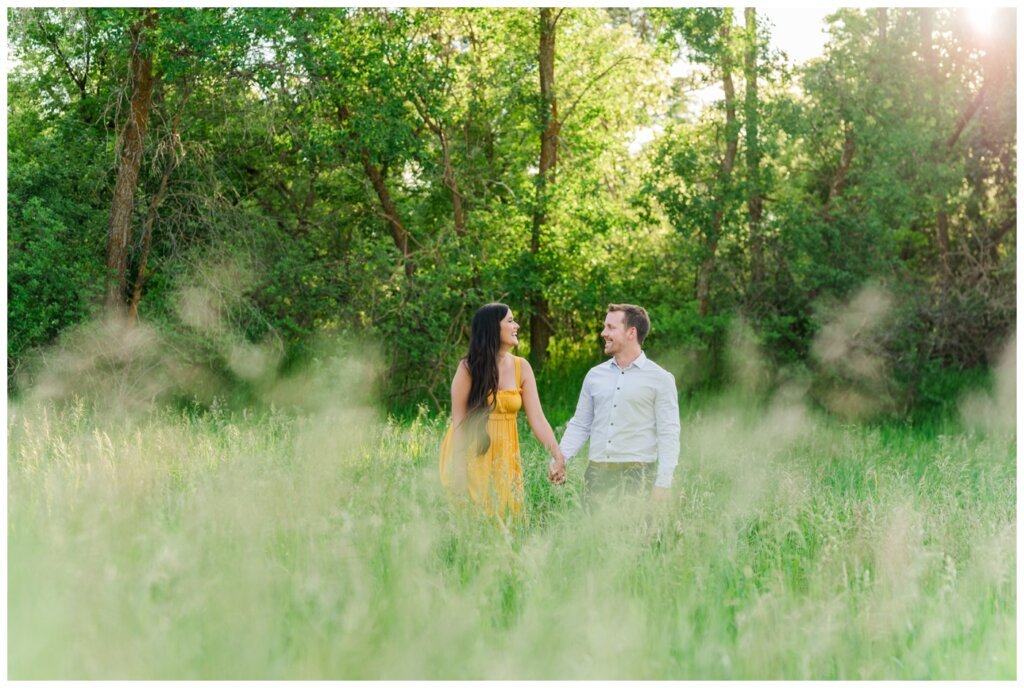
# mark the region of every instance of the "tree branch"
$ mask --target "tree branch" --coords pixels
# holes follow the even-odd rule
[[[42,21],[37,15],[36,22],[43,38],[60,61],[71,80],[78,87],[81,97],[84,97],[86,90],[86,83],[84,78],[78,76],[74,71],[69,61],[60,47],[58,37],[50,35]]]
[[[1016,213],[1013,213],[1005,220],[990,234],[989,239],[993,245],[998,245],[1009,231],[1010,230],[1016,228],[1017,222]]]
[[[179,131],[179,125],[182,113],[191,93],[190,88],[186,92],[179,110],[175,113],[166,145],[166,153],[168,157],[157,192],[153,196],[149,205],[143,227],[143,240],[139,266],[134,285],[128,311],[128,319],[131,324],[137,321],[138,308],[143,288],[148,278],[147,267],[152,244],[153,227],[157,214],[157,210],[165,196],[169,179],[180,162],[181,156],[179,152],[181,145]]]
[[[463,205],[463,197],[458,188],[451,161],[448,137],[440,123],[430,117],[417,94],[410,92],[409,97],[415,108],[429,128],[433,131],[438,138],[441,146],[443,173],[443,183],[451,191],[453,204],[453,219],[455,231],[458,236],[465,236],[465,215]]]
[[[570,116],[579,102],[594,85],[622,63],[632,60],[639,60],[634,56],[623,56],[599,74],[592,78],[589,82],[565,111],[565,112],[559,123],[559,127],[563,126]]]
[[[979,90],[966,110],[961,115],[954,131],[946,142],[946,149],[952,149],[957,142],[964,129],[970,120],[980,107],[984,99],[988,84],[987,80]]]

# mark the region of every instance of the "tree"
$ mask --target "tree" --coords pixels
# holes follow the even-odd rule
[[[759,135],[760,105],[758,95],[758,67],[759,39],[757,29],[756,8],[748,7],[744,12],[746,28],[745,34],[744,67],[745,92],[744,105],[745,159],[747,170],[747,206],[749,218],[750,285],[748,292],[748,303],[753,304],[755,311],[762,303],[765,274],[764,239],[762,235],[763,194],[760,168],[762,155]]]
[[[108,234],[107,255],[108,281],[105,306],[112,312],[124,311],[127,287],[128,246],[132,233],[134,204],[152,101],[153,85],[153,35],[158,15],[157,9],[142,10],[129,29],[130,44],[129,49],[131,70],[128,85],[130,105],[129,112],[118,138],[117,148],[118,154],[117,177],[113,193]]]
[[[721,83],[724,97],[721,103],[725,121],[708,123],[717,129],[715,134],[714,170],[699,182],[702,187],[699,192],[682,194],[664,186],[654,192],[665,206],[672,222],[684,232],[692,231],[701,238],[702,251],[696,277],[695,294],[700,317],[711,315],[711,294],[717,259],[724,232],[729,224],[727,216],[735,211],[734,202],[737,190],[733,180],[733,171],[737,154],[741,124],[737,118],[737,97],[733,78],[736,60],[732,9],[688,9],[666,10],[661,13],[672,39],[678,34],[693,61],[708,67]],[[674,173],[689,181],[697,174],[696,159],[692,154],[675,155],[669,149],[686,144],[676,138],[667,138],[664,143],[661,164],[673,167]],[[675,156],[671,163],[667,156]]]
[[[899,296],[896,313],[886,333],[889,359],[901,391],[903,408],[948,405],[957,396],[950,375],[982,365],[994,354],[992,343],[1001,341],[1013,322],[1012,269],[1008,269],[1007,252],[996,251],[995,260],[980,258],[978,236],[1006,237],[998,230],[1015,226],[1015,213],[1005,201],[1016,196],[1001,169],[1012,158],[1015,135],[1005,119],[985,133],[977,120],[992,85],[1002,113],[1014,91],[999,75],[1008,73],[1014,37],[1009,30],[986,39],[984,50],[958,10],[889,10],[885,12],[842,10],[831,17],[833,38],[823,59],[807,67],[803,82],[807,98],[803,118],[808,125],[797,144],[808,150],[802,175],[814,218],[806,226],[810,231],[799,241],[807,268],[794,276],[810,293],[844,295],[869,277],[883,278]],[[970,190],[976,183],[985,188],[984,201]]]
[[[549,182],[553,183],[557,166],[558,138],[561,124],[559,120],[557,100],[554,91],[555,71],[554,73],[557,22],[564,9],[555,12],[550,8],[540,8],[538,19],[539,31],[538,68],[540,87],[540,97],[538,109],[538,128],[540,132],[540,152],[536,178],[536,196],[533,214],[530,241],[530,253],[535,259],[540,249],[542,234],[548,222]],[[534,287],[531,294],[530,333],[531,357],[535,366],[542,367],[546,359],[552,329],[549,304],[543,293],[542,287]]]
[[[389,409],[445,404],[445,389],[465,343],[471,311],[488,300],[505,300],[529,326],[529,343],[542,383],[568,365],[590,365],[605,304],[627,300],[650,305],[656,325],[649,346],[697,348],[711,357],[701,368],[714,380],[730,320],[741,314],[776,361],[815,367],[809,349],[829,303],[847,298],[867,280],[880,280],[898,295],[884,344],[908,405],[951,395],[943,377],[981,365],[1013,321],[1016,151],[1013,23],[1005,20],[989,38],[973,33],[959,9],[838,10],[830,19],[831,38],[824,55],[799,70],[799,84],[766,41],[771,28],[754,9],[708,8],[609,10],[594,8],[236,8],[228,9],[13,9],[10,41],[19,61],[9,78],[9,373],[34,346],[48,343],[104,306],[163,328],[182,350],[238,381],[223,344],[273,344],[284,372],[316,355],[318,337],[343,331],[385,342],[383,386]],[[175,302],[211,272],[207,265],[232,266],[230,283],[220,281],[223,325],[216,336],[190,328]],[[711,85],[722,95],[707,106],[688,99],[689,91]],[[670,64],[682,54],[694,68],[690,76],[669,81]]]

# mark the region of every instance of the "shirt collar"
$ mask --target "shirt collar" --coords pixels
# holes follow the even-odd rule
[[[648,361],[645,353],[643,351],[626,369],[634,366],[643,369]],[[613,356],[609,361],[608,365],[616,369],[619,369]]]

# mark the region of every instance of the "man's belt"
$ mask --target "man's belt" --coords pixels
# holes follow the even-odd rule
[[[617,462],[613,461],[609,462],[604,462],[590,461],[588,466],[596,469],[607,470],[621,470],[633,468],[638,468],[650,466],[654,466],[655,462],[641,462],[637,461],[623,462]]]

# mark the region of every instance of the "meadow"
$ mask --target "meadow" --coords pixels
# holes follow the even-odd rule
[[[522,425],[527,516],[505,528],[449,502],[437,479],[437,452],[446,419],[425,413],[401,421],[383,415],[365,397],[338,394],[337,380],[359,381],[352,368],[302,389],[305,407],[230,410],[215,404],[201,410],[163,406],[107,412],[81,398],[11,402],[8,414],[8,666],[11,679],[1009,679],[1016,677],[1016,437],[1013,423],[969,423],[969,416],[927,426],[844,423],[813,408],[790,389],[757,405],[729,392],[683,404],[682,452],[670,503],[659,507],[634,502],[587,513],[579,503],[583,461],[574,461],[565,487],[548,485],[543,450]]]
[[[7,580],[8,677],[19,679],[1016,679],[1016,428],[1018,20],[1015,7],[838,7],[781,11],[751,7],[12,7],[7,11]],[[437,466],[452,373],[471,336],[473,311],[495,298],[506,303],[525,330],[517,353],[537,363],[538,393],[560,436],[588,368],[599,362],[606,303],[645,304],[653,325],[644,350],[676,376],[681,404],[681,455],[669,501],[626,501],[590,511],[580,502],[585,459],[570,464],[566,486],[546,482],[547,458],[521,418],[526,497],[524,518],[500,524],[465,508],[441,489]]]

